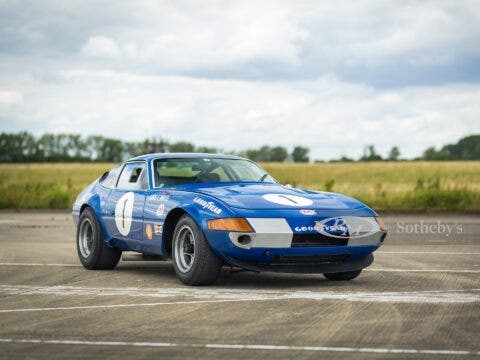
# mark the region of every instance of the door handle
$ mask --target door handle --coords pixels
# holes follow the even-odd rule
[[[110,215],[114,216],[115,214],[115,210],[114,210],[110,212]]]

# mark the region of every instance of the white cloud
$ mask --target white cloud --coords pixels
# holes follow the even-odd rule
[[[78,131],[138,140],[151,135],[232,149],[241,149],[266,143],[288,145],[303,144],[312,148],[314,158],[328,158],[342,155],[359,156],[363,145],[373,143],[385,154],[392,145],[399,145],[406,156],[415,156],[428,146],[451,142],[462,136],[479,131],[480,99],[478,61],[480,57],[480,7],[478,1],[436,2],[389,2],[369,0],[360,2],[262,1],[246,1],[164,2],[140,0],[133,2],[103,2],[101,12],[90,2],[70,1],[60,8],[49,2],[33,2],[32,6],[10,5],[0,17],[0,58],[0,89],[0,131],[30,130],[39,133],[47,131]],[[445,84],[423,86],[417,84]]]
[[[345,155],[358,157],[366,144],[375,144],[384,155],[394,145],[398,145],[405,156],[417,156],[428,146],[448,143],[473,132],[480,132],[480,106],[480,85],[451,85],[435,87],[415,87],[393,90],[376,90],[367,86],[343,82],[332,76],[309,81],[287,82],[254,82],[231,80],[213,80],[174,76],[153,76],[116,72],[109,70],[102,71],[77,69],[61,73],[66,82],[46,86],[39,83],[24,85],[36,91],[31,92],[23,110],[12,115],[29,129],[34,129],[41,124],[41,131],[59,131],[101,134],[125,139],[138,140],[148,137],[161,136],[171,140],[187,140],[195,143],[219,147],[228,150],[237,150],[268,144],[279,144],[291,147],[298,143],[310,147],[314,157],[326,159]]]
[[[303,28],[300,18],[292,16],[292,3],[282,2],[254,2],[246,1],[228,3],[218,7],[207,5],[201,8],[191,7],[187,4],[158,7],[151,4],[135,5],[134,16],[142,18],[139,26],[122,28],[110,36],[92,36],[83,47],[82,52],[89,55],[103,57],[116,57],[120,55],[126,61],[151,62],[168,69],[194,70],[200,68],[225,67],[255,61],[276,62],[288,64],[298,63],[302,42],[308,38],[308,31]]]
[[[466,56],[480,56],[480,7],[474,2],[451,3],[445,2],[380,2],[371,0],[354,3],[350,2],[268,1],[238,1],[223,3],[211,1],[200,7],[195,3],[176,2],[172,3],[141,1],[107,9],[114,21],[103,15],[93,15],[93,19],[102,25],[83,31],[88,35],[81,47],[82,53],[90,56],[116,59],[120,58],[123,64],[147,70],[160,70],[173,72],[210,70],[234,70],[246,66],[268,74],[270,66],[301,74],[305,70],[320,74],[322,68],[335,69],[362,66],[376,67],[401,63],[405,65],[420,66],[451,64]]]
[[[118,46],[115,41],[108,37],[102,36],[95,36],[89,38],[85,45],[83,46],[82,51],[86,54],[90,56],[110,58],[114,58],[118,56],[120,52]]]
[[[4,91],[0,90],[0,106],[8,106],[17,105],[21,103],[22,103],[23,99],[22,93],[18,91],[10,90],[8,90]]]

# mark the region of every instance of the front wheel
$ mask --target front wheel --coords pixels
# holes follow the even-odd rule
[[[82,212],[80,217],[77,229],[77,252],[80,260],[83,266],[88,269],[113,269],[119,262],[121,255],[121,251],[117,249],[107,246],[104,241],[104,235],[96,216],[94,212],[89,207]]]
[[[208,243],[202,231],[193,219],[187,215],[183,215],[178,222],[175,228],[172,247],[172,255],[175,272],[182,282],[188,285],[210,285],[218,278],[222,266],[222,262],[215,254]]]
[[[363,270],[359,270],[355,271],[344,272],[332,273],[326,273],[322,274],[329,280],[336,281],[344,281],[351,280],[359,276],[362,271]]]

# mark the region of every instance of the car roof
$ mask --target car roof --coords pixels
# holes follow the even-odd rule
[[[159,159],[178,158],[212,158],[235,159],[244,159],[244,158],[234,155],[219,154],[205,153],[150,153],[152,154],[147,154],[135,157],[128,160],[128,161],[145,160]]]

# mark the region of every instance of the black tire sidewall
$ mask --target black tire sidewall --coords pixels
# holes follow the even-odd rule
[[[215,256],[203,232],[195,221],[188,215],[183,215],[176,225],[173,236],[172,249],[172,258],[175,271],[180,280],[186,284],[192,285],[204,284],[204,281],[200,280],[205,274],[204,271],[205,262],[213,254]],[[175,255],[177,237],[179,230],[186,225],[189,227],[192,232],[195,239],[195,253],[194,262],[191,268],[186,272],[182,272],[178,267],[176,261],[176,253]],[[207,254],[207,252],[211,252],[212,254]]]
[[[77,253],[82,265],[88,269],[94,269],[97,263],[101,253],[101,247],[103,246],[104,236],[99,223],[95,215],[91,209],[87,208],[82,212],[78,222],[77,231],[76,243],[77,247]],[[85,219],[89,220],[92,226],[93,241],[89,256],[85,258],[82,254],[80,250],[79,242],[80,232],[81,226]]]
[[[204,234],[199,230],[197,225],[190,216],[183,216],[178,222],[175,228],[173,237],[172,248],[172,258],[175,271],[178,277],[179,277],[183,280],[190,278],[195,271],[198,266],[198,261],[199,241],[201,241],[200,236]],[[195,239],[195,255],[194,262],[191,268],[187,272],[183,272],[179,269],[177,265],[176,254],[176,243],[179,229],[186,225],[189,227],[192,232]]]

